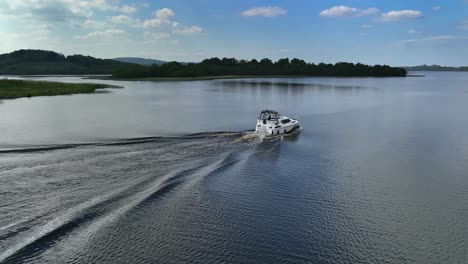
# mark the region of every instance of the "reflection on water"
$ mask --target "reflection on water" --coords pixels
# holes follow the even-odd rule
[[[335,85],[312,83],[302,83],[295,81],[296,82],[272,81],[263,81],[229,80],[224,81],[217,81],[212,84],[218,89],[215,89],[224,92],[229,92],[234,93],[245,92],[266,94],[271,93],[275,93],[277,92],[286,95],[290,94],[299,95],[304,94],[305,90],[315,90],[319,92],[324,92],[328,93],[333,92],[339,92],[349,94],[354,94],[358,92],[362,89],[371,89],[367,87],[343,85]]]

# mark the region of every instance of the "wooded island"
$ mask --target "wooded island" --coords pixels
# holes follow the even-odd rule
[[[226,76],[250,77],[255,76],[269,77],[282,76],[313,76],[346,77],[399,77],[406,76],[407,72],[404,68],[392,67],[385,65],[370,65],[341,62],[334,64],[316,63],[309,63],[297,58],[291,60],[286,57],[275,62],[267,58],[259,60],[240,60],[233,58],[210,58],[197,63],[166,62],[161,64],[143,65],[118,61],[110,59],[99,59],[88,56],[78,55],[67,56],[52,51],[36,50],[19,50],[11,53],[0,55],[0,75],[47,75],[62,74],[79,75],[102,74],[111,74],[113,78],[125,79],[142,78],[192,78]]]

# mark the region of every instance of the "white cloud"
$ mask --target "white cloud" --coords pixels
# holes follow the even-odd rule
[[[141,26],[145,28],[157,28],[169,30],[174,34],[187,35],[197,34],[202,32],[203,28],[196,26],[185,26],[174,20],[175,14],[172,10],[167,8],[163,8],[155,11],[153,15],[155,16],[151,19],[147,19],[142,22]]]
[[[133,22],[133,19],[131,17],[124,15],[120,15],[116,16],[109,16],[108,18],[112,23],[117,24],[129,24]]]
[[[433,36],[421,39],[427,41],[441,41],[448,40],[446,41],[457,40],[467,40],[468,38],[468,36],[452,35],[441,35],[437,36]]]
[[[409,29],[408,32],[408,34],[412,35],[416,35],[422,33],[420,31],[413,29]]]
[[[459,41],[468,41],[468,36],[456,35],[434,35],[436,36],[432,36],[420,38],[409,39],[401,41],[398,45],[416,44],[419,43],[439,43]]]
[[[74,23],[74,27],[75,26],[86,28],[103,28],[108,26],[108,23],[105,21],[100,21],[91,19],[87,19],[84,21],[79,21],[79,23]]]
[[[5,3],[7,7],[8,7],[12,10],[16,10],[21,9],[26,7],[35,8],[39,8],[44,5],[44,1],[25,0],[24,1],[18,0],[4,0]]]
[[[121,7],[120,10],[121,11],[128,14],[134,13],[138,10],[136,8],[128,5],[125,5]]]
[[[345,18],[354,18],[366,16],[379,14],[379,9],[375,8],[361,9],[342,5],[340,6],[335,6],[320,12],[320,16],[326,17]],[[423,12],[416,10],[399,10],[397,11],[390,11],[385,13],[381,13],[378,20],[384,22],[388,22],[419,18],[423,16]],[[366,26],[360,26],[366,29]]]
[[[368,29],[373,27],[373,25],[367,24],[362,24],[360,27],[364,29]]]
[[[0,14],[8,14],[12,17],[17,18],[22,20],[35,21],[58,22],[70,21],[79,18],[89,18],[92,14],[91,8],[88,4],[84,5],[79,5],[78,3],[67,0],[48,0],[50,1],[42,0],[3,0],[6,1],[0,4]]]
[[[161,32],[145,32],[143,36],[151,38],[155,40],[160,40],[170,38],[170,34]]]
[[[376,8],[360,9],[352,7],[342,5],[340,6],[335,6],[320,12],[320,16],[329,17],[343,17],[348,18],[361,17],[363,16],[377,14],[380,10]]]
[[[172,10],[167,8],[163,8],[163,9],[156,10],[154,13],[154,18],[144,20],[142,25],[146,28],[156,27],[167,26],[171,26],[173,27],[178,25],[178,23],[170,19],[175,16],[175,14]]]
[[[125,15],[118,15],[116,16],[108,16],[107,19],[113,24],[122,24],[132,26],[140,26],[141,24],[141,22],[137,19],[135,19],[129,16]]]
[[[185,35],[197,34],[202,32],[204,30],[200,27],[196,26],[193,26],[189,27],[184,27],[176,28],[173,33]]]
[[[92,8],[98,9],[104,11],[114,11],[118,12],[118,11],[130,14],[136,12],[136,8],[132,6],[127,5],[119,6],[118,3],[120,1],[110,0],[50,0],[47,2],[53,2],[55,1],[64,2],[72,6],[73,7],[77,8],[94,9]],[[30,1],[45,1],[43,0],[27,0]],[[19,1],[17,0],[12,0],[15,1]]]
[[[386,13],[382,13],[379,19],[380,21],[387,22],[399,21],[403,20],[414,19],[419,18],[423,16],[423,13],[417,10],[401,10],[397,11],[391,11]]]
[[[157,19],[146,19],[148,20],[144,20],[142,25],[146,28],[157,27],[161,26],[163,24]]]
[[[86,9],[96,8],[102,10],[111,10],[115,11],[119,9],[118,6],[111,4],[106,0],[92,0],[88,1],[84,0],[75,1],[65,0],[60,1],[66,3],[72,7],[79,8],[88,8]],[[52,2],[54,1],[49,1]]]
[[[433,6],[432,9],[434,11],[438,11],[442,8],[439,6]]]
[[[50,47],[60,47],[61,43],[56,35],[52,34],[49,34],[49,29],[45,26],[37,26],[36,29],[29,32],[22,32],[0,31],[0,38],[2,41],[2,45],[0,45],[0,53],[5,53],[20,49],[50,49]]]
[[[249,17],[259,16],[268,17],[272,17],[285,15],[287,14],[287,10],[277,6],[269,6],[265,7],[255,7],[250,9],[244,10],[241,14],[242,16]]]
[[[46,49],[71,54],[81,53],[99,57],[111,57],[117,54],[136,53],[151,50],[161,50],[164,56],[172,56],[177,49],[177,44],[185,38],[205,31],[200,25],[180,23],[174,11],[167,8],[157,9],[151,17],[137,17],[135,13],[146,4],[141,1],[137,3],[133,1],[128,2],[123,0],[0,0],[0,38],[3,42],[0,46],[0,52],[8,52],[19,49]],[[194,54],[192,48],[188,47],[187,54]],[[140,39],[132,37],[140,35]],[[126,7],[124,3],[130,3]],[[146,20],[146,27],[143,25]]]
[[[102,31],[98,31],[92,32],[83,36],[78,36],[75,38],[80,39],[87,39],[103,37],[110,37],[122,35],[128,34],[123,30],[117,29],[107,29],[109,30]]]
[[[26,23],[49,22],[52,24],[56,24],[59,22],[69,22],[77,24],[82,23],[86,20],[91,18],[95,10],[110,12],[117,12],[132,13],[136,11],[136,8],[126,5],[122,6],[118,5],[119,1],[111,0],[3,0],[0,3],[0,15],[7,14],[13,17],[25,21],[29,21]]]
[[[37,25],[34,30],[33,32],[23,32],[19,33],[7,32],[1,32],[6,35],[5,36],[9,35],[8,37],[4,38],[4,40],[11,39],[27,39],[28,37],[32,37],[37,41],[41,41],[46,40],[50,38],[50,27],[46,25]]]
[[[164,19],[168,19],[175,16],[175,14],[172,10],[167,8],[163,8],[163,9],[156,10],[154,14],[157,18]]]

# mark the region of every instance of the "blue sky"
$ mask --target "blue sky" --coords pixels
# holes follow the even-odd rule
[[[1,0],[0,5],[0,54],[26,48],[52,50],[66,54],[82,54],[105,58],[131,56],[180,61],[197,61],[210,57],[235,57],[240,59],[298,57],[310,62],[333,62],[344,61],[374,64],[406,65],[435,64],[459,66],[468,64],[468,0],[279,0],[275,1],[207,0],[141,0]]]

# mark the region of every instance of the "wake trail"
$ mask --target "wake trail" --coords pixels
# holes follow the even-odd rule
[[[190,179],[194,180],[201,179],[207,176],[213,175],[232,166],[238,161],[235,157],[236,154],[229,152],[217,160],[209,162],[205,160],[190,163],[176,170],[156,179],[150,177],[149,179],[141,181],[133,186],[121,188],[109,193],[78,205],[68,210],[61,215],[40,228],[40,231],[28,237],[21,242],[0,254],[0,262],[5,263],[17,263],[38,255],[46,251],[60,241],[62,238],[79,229],[86,228],[90,230],[97,230],[102,226],[110,223],[132,210],[146,206],[161,199],[184,183]]]
[[[94,142],[78,143],[64,144],[34,145],[17,148],[8,148],[0,149],[0,154],[13,154],[15,153],[20,154],[24,153],[25,154],[29,153],[42,152],[70,149],[87,146],[117,146],[134,145],[150,143],[190,140],[224,138],[242,138],[247,139],[254,134],[250,129],[245,131],[226,131],[204,132],[197,133],[179,136],[157,136],[117,139],[101,142]],[[239,142],[241,141],[234,141]]]

